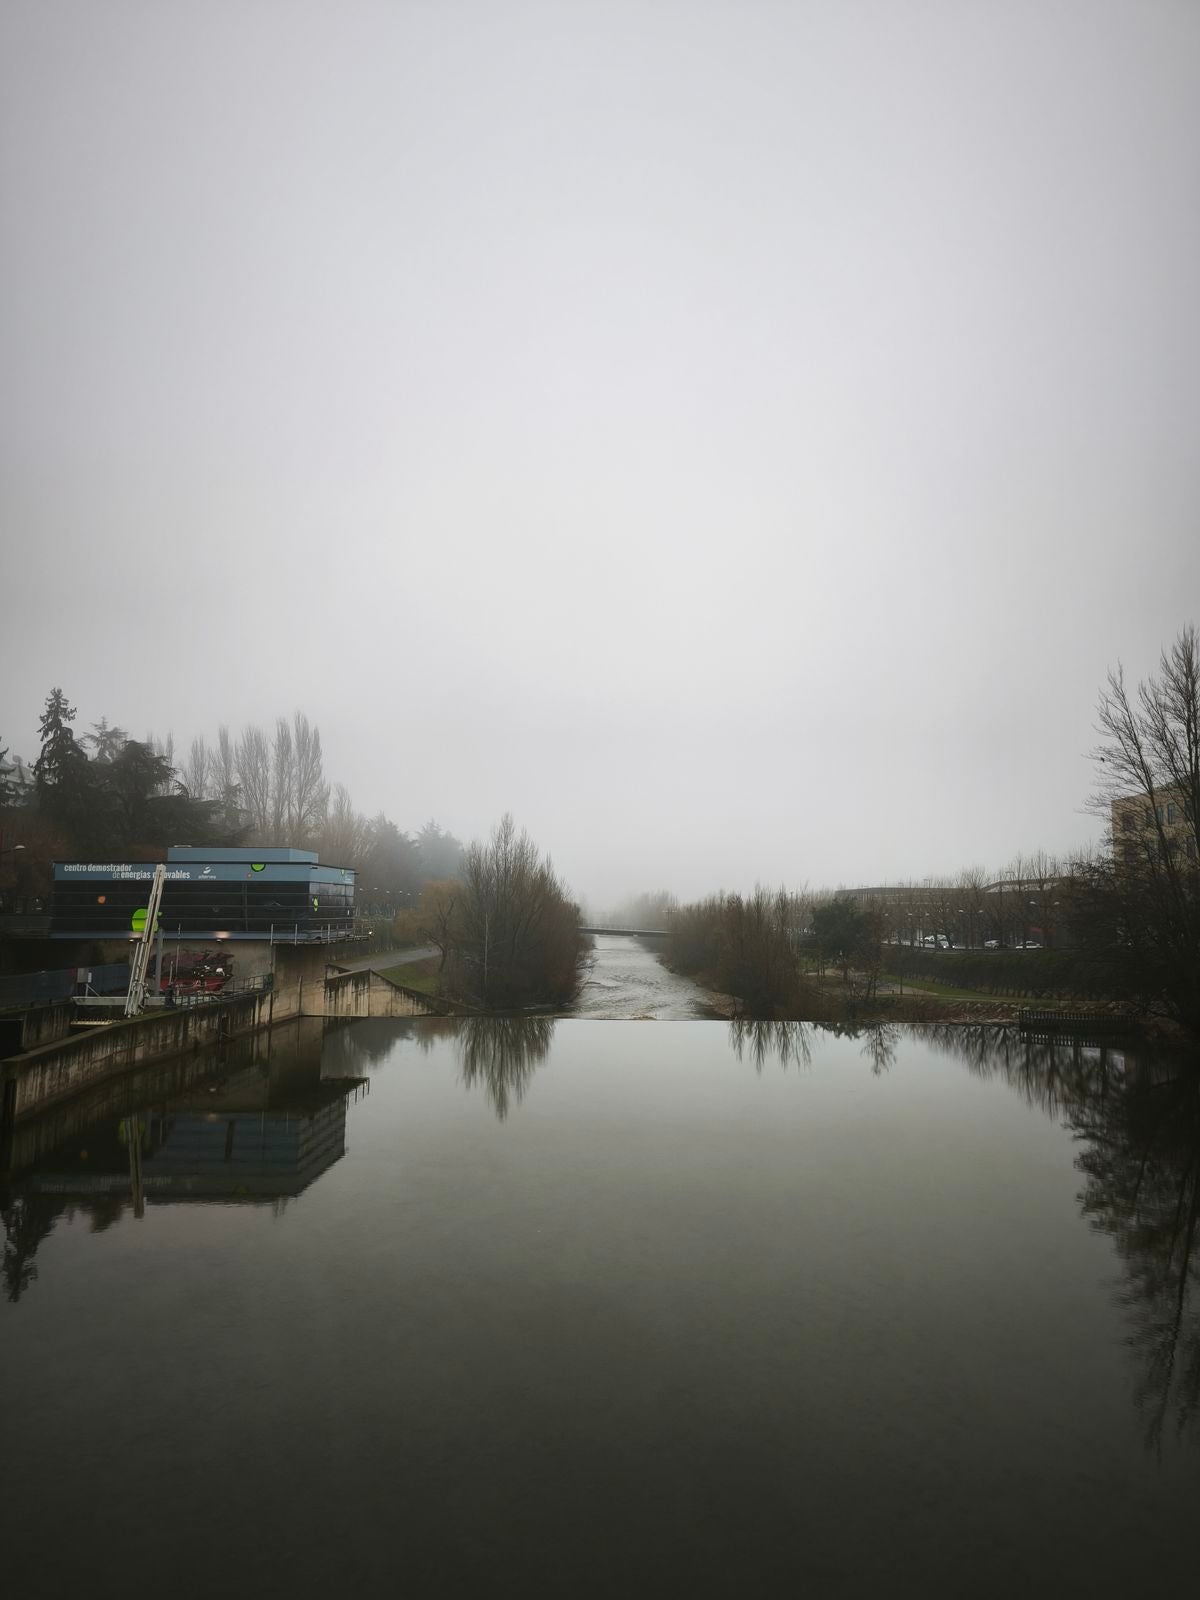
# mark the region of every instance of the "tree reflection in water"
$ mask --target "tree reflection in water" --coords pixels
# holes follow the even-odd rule
[[[740,1061],[748,1052],[759,1075],[766,1061],[777,1061],[785,1071],[791,1065],[810,1066],[813,1036],[819,1034],[863,1040],[862,1054],[870,1060],[873,1074],[879,1075],[893,1065],[902,1030],[895,1024],[874,1024],[851,1026],[840,1024],[813,1024],[801,1022],[770,1022],[735,1019],[729,1024],[731,1043]]]
[[[843,1028],[839,1030],[846,1036],[863,1039],[861,1054],[870,1059],[872,1074],[879,1076],[894,1064],[901,1031],[895,1024],[872,1024],[857,1028]]]
[[[78,1214],[88,1219],[90,1233],[102,1233],[119,1220],[130,1203],[127,1195],[100,1194],[87,1200],[33,1191],[0,1193],[0,1217],[4,1230],[3,1262],[0,1271],[3,1279],[5,1298],[16,1303],[38,1278],[38,1267],[34,1259],[39,1247],[53,1231],[61,1216],[71,1220]]]
[[[1137,1075],[1108,1096],[1096,1096],[1071,1109],[1067,1120],[1086,1144],[1077,1163],[1088,1180],[1080,1201],[1093,1226],[1113,1238],[1126,1270],[1126,1283],[1120,1297],[1132,1320],[1131,1345],[1143,1363],[1144,1375],[1136,1396],[1147,1417],[1147,1440],[1157,1446],[1172,1408],[1180,1434],[1194,1426],[1200,1395],[1200,1310],[1195,1303],[1194,1276],[1200,1255],[1197,1227],[1200,1202],[1197,1165],[1200,1154],[1200,1073],[1194,1068],[1176,1076]]]
[[[555,1019],[547,1017],[468,1017],[455,1022],[455,1032],[463,1082],[469,1089],[482,1084],[498,1120],[504,1121],[512,1104],[520,1102],[537,1068],[548,1054],[554,1035]]]
[[[804,1022],[776,1022],[733,1019],[729,1025],[731,1042],[739,1060],[743,1060],[747,1052],[760,1076],[765,1063],[777,1060],[785,1071],[790,1064],[806,1067],[811,1063],[811,1041],[812,1025]]]
[[[38,1268],[33,1259],[39,1246],[53,1229],[62,1206],[47,1196],[21,1194],[4,1197],[0,1210],[4,1228],[3,1276],[6,1299],[15,1303],[38,1277]]]
[[[1179,1434],[1193,1431],[1200,1408],[1200,1312],[1195,1289],[1200,1254],[1200,1060],[1104,1049],[1063,1040],[1033,1040],[1013,1029],[933,1027],[913,1031],[985,1076],[1000,1076],[1028,1100],[1069,1127],[1081,1145],[1076,1164],[1086,1181],[1078,1201],[1093,1227],[1112,1238],[1126,1274],[1118,1296],[1132,1323],[1129,1343],[1143,1370],[1135,1398],[1146,1419],[1147,1443],[1157,1448],[1172,1412]]]

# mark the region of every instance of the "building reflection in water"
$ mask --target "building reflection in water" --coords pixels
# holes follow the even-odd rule
[[[37,1278],[36,1251],[61,1216],[86,1216],[93,1232],[103,1232],[129,1212],[140,1218],[148,1201],[267,1204],[278,1212],[344,1155],[347,1104],[370,1088],[363,1077],[332,1077],[322,1070],[323,1023],[317,1019],[290,1023],[229,1046],[226,1053],[204,1053],[128,1075],[95,1100],[82,1099],[16,1130],[12,1172],[0,1196],[5,1234],[3,1277],[6,1298],[16,1301]],[[114,1098],[125,1114],[114,1117]]]

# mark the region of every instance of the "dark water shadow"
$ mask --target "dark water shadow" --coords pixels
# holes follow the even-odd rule
[[[1092,1227],[1112,1240],[1123,1270],[1115,1292],[1129,1325],[1128,1345],[1140,1371],[1134,1397],[1144,1420],[1146,1444],[1158,1450],[1172,1421],[1177,1435],[1200,1443],[1200,1293],[1200,1056],[1138,1047],[1114,1049],[1067,1038],[1039,1039],[1012,1027],[915,1026],[912,1033],[982,1077],[1001,1079],[1027,1102],[1068,1127],[1079,1145],[1075,1165],[1085,1181],[1077,1202]]]
[[[956,1061],[974,1075],[1001,1081],[1025,1102],[1067,1127],[1077,1142],[1076,1166],[1084,1181],[1077,1203],[1092,1227],[1112,1240],[1123,1270],[1114,1292],[1129,1324],[1128,1344],[1139,1371],[1134,1397],[1145,1422],[1146,1443],[1157,1449],[1172,1421],[1178,1435],[1200,1435],[1200,1057],[1146,1048],[1107,1048],[1080,1038],[1034,1036],[1015,1027],[988,1025],[840,1025],[733,1021],[729,1026],[730,1045],[739,1061],[749,1060],[760,1075],[766,1066],[809,1068],[824,1038],[857,1038],[876,1076],[895,1065],[899,1043],[907,1036]]]

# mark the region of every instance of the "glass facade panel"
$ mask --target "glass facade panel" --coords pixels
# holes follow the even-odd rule
[[[239,862],[236,876],[194,878],[168,877],[164,884],[160,924],[167,938],[223,934],[231,938],[268,938],[274,932],[315,933],[318,929],[345,934],[353,928],[354,880],[352,875],[330,882],[304,877],[272,877],[269,867],[260,874],[246,871]],[[135,913],[146,908],[151,890],[151,880],[96,876],[56,876],[51,904],[51,934],[58,937],[129,938],[135,933]]]

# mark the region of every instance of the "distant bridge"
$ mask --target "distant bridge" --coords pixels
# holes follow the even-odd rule
[[[595,925],[597,926],[584,926],[581,931],[588,934],[633,936],[648,938],[666,938],[667,930]]]

